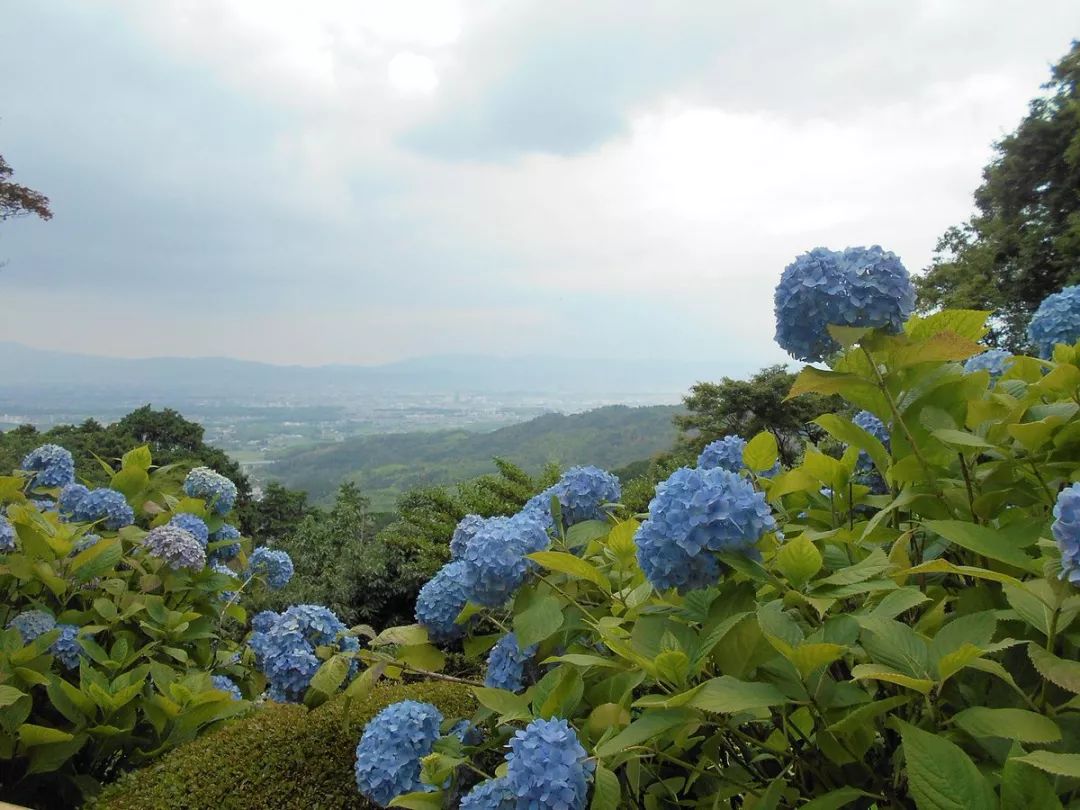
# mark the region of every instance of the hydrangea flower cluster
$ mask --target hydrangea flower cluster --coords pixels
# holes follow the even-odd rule
[[[0,552],[13,551],[16,547],[16,532],[13,526],[5,515],[0,514]]]
[[[430,754],[439,735],[443,717],[436,707],[431,704],[408,700],[390,705],[378,713],[367,725],[356,749],[355,778],[360,792],[370,800],[384,807],[397,795],[412,792],[432,792],[435,788],[420,781],[421,759]]]
[[[851,421],[858,427],[870,434],[884,445],[885,449],[889,451],[891,439],[890,432],[883,422],[871,412],[864,410],[857,413]],[[857,471],[866,472],[873,470],[874,466],[870,456],[864,451],[860,451],[856,465]]]
[[[113,532],[134,523],[134,512],[123,494],[115,490],[107,488],[95,488],[77,500],[72,508],[72,516],[75,521],[93,523],[103,520],[103,527]]]
[[[594,763],[590,761],[575,732],[565,719],[554,718],[549,720],[536,719],[524,729],[517,731],[509,743],[510,751],[506,757],[507,764],[506,785],[518,808],[533,810],[585,810],[588,782],[594,769]]]
[[[347,628],[333,612],[321,605],[293,605],[279,615],[265,610],[255,617],[248,643],[255,655],[256,663],[269,681],[270,698],[281,702],[300,701],[321,664],[315,651],[318,646],[336,645],[339,650],[348,651],[358,649],[358,639],[344,634]]]
[[[237,492],[235,484],[227,478],[207,467],[202,466],[194,469],[187,475],[183,484],[183,490],[188,496],[203,499],[214,513],[218,515],[224,515],[231,511],[235,503]]]
[[[499,607],[523,583],[532,564],[525,555],[545,549],[551,542],[542,524],[529,513],[523,512],[511,518],[502,517],[489,519],[476,533],[466,547],[462,560],[464,565],[462,575],[469,600],[488,607]]]
[[[74,481],[74,461],[71,453],[64,448],[54,444],[46,444],[38,447],[25,456],[21,464],[22,470],[33,473],[30,484],[32,488],[62,487]]]
[[[753,556],[757,553],[754,544],[762,535],[775,529],[776,525],[764,495],[754,489],[751,483],[734,473],[717,468],[707,470],[680,468],[658,487],[649,507],[649,517],[639,528],[635,536],[638,562],[651,583],[660,590],[674,587],[684,591],[707,586],[718,579],[720,570],[715,554],[721,552],[735,552]]]
[[[1052,533],[1062,556],[1062,568],[1061,577],[1080,587],[1080,483],[1075,483],[1059,492],[1053,511],[1055,520],[1052,526]]]
[[[167,524],[178,527],[192,534],[200,544],[205,549],[209,541],[209,530],[205,522],[196,515],[188,513],[180,513],[173,516]]]
[[[463,625],[455,624],[455,620],[468,601],[468,593],[464,580],[465,563],[458,559],[445,565],[420,589],[415,606],[415,620],[427,629],[429,636],[433,641],[440,642],[450,641],[460,636],[464,630]]]
[[[223,524],[218,530],[209,535],[209,541],[215,542],[229,540],[239,540],[241,533],[236,527],[230,524]],[[226,561],[235,557],[240,551],[240,546],[239,542],[233,542],[219,546],[211,552],[211,557],[216,560],[221,561]]]
[[[1073,345],[1080,337],[1080,285],[1074,285],[1048,296],[1043,300],[1031,319],[1028,329],[1028,336],[1038,349],[1039,356],[1045,359],[1052,357],[1054,346],[1058,344]]]
[[[79,502],[91,492],[86,486],[76,483],[71,483],[64,486],[59,495],[57,503],[57,507],[60,514],[65,517],[73,517],[76,508]]]
[[[83,650],[82,646],[78,639],[79,627],[71,624],[57,624],[59,634],[50,649],[63,666],[68,669],[74,669],[78,667]]]
[[[163,561],[173,570],[202,570],[206,564],[206,551],[192,533],[177,526],[167,524],[151,529],[142,542],[148,554]]]
[[[268,585],[272,590],[279,590],[287,585],[294,573],[294,568],[291,558],[286,552],[262,546],[254,550],[249,560],[249,575],[264,576]]]
[[[589,520],[604,520],[608,517],[602,508],[604,504],[617,502],[621,496],[621,484],[615,476],[594,466],[576,466],[567,470],[556,484],[531,498],[522,511],[540,520],[546,529],[552,528],[551,502],[553,497],[559,501],[564,526],[568,527]]]
[[[502,689],[517,693],[524,689],[524,666],[536,655],[537,645],[532,645],[524,650],[520,649],[515,633],[511,632],[501,637],[489,653],[485,678],[485,687]]]
[[[457,560],[461,558],[467,544],[475,534],[484,524],[486,519],[478,515],[471,514],[465,516],[456,527],[450,542],[450,552],[452,560]]]
[[[784,270],[774,295],[777,343],[796,359],[815,362],[841,349],[826,329],[831,325],[871,328],[885,328],[894,332],[899,331],[914,309],[915,293],[908,273],[896,255],[877,246],[847,248],[840,252],[818,247],[800,256]]]
[[[964,370],[969,373],[984,370],[990,373],[991,378],[995,379],[1005,373],[1014,360],[1014,355],[1005,350],[997,348],[991,348],[980,354],[969,358],[964,365]]]
[[[227,692],[233,700],[243,700],[243,695],[239,687],[233,680],[226,676],[222,675],[211,675],[212,684],[215,689]]]
[[[513,796],[510,790],[506,777],[482,781],[461,799],[460,810],[510,810],[514,807]]]
[[[21,612],[9,620],[7,627],[17,629],[25,644],[29,644],[33,640],[55,628],[56,624],[55,618],[49,613],[42,610],[33,609]]]
[[[718,468],[727,470],[731,472],[739,472],[744,466],[743,455],[747,442],[741,437],[737,435],[729,435],[708,444],[699,455],[697,465],[699,469],[709,469]]]

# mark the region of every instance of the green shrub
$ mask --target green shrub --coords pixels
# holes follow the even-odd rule
[[[98,810],[144,810],[148,808],[176,808],[213,810],[303,807],[308,808],[373,808],[357,791],[353,771],[355,749],[364,724],[385,705],[408,699],[434,703],[447,717],[469,715],[476,706],[467,688],[444,682],[406,684],[382,682],[360,699],[349,702],[341,696],[312,711],[295,704],[271,704],[179,748],[144,769],[127,774],[90,805]]]

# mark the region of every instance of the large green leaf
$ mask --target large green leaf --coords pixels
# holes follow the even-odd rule
[[[978,738],[1003,738],[1033,743],[1051,743],[1061,739],[1061,731],[1053,720],[1035,712],[1012,708],[992,708],[979,706],[969,708],[955,715],[952,719],[957,726],[973,737]]]
[[[618,778],[614,773],[598,763],[595,769],[593,779],[594,783],[592,799],[590,805],[590,810],[617,810],[621,797],[621,790]]]
[[[807,582],[823,567],[823,557],[814,544],[804,533],[794,539],[782,545],[776,555],[776,564],[781,573],[796,587],[800,587]]]
[[[752,438],[746,445],[743,452],[743,462],[751,470],[755,472],[764,472],[772,469],[778,460],[778,445],[775,437],[770,431],[762,431]]]
[[[1001,782],[1001,810],[1062,810],[1062,806],[1048,778],[1037,769],[1017,760],[1016,756],[1023,756],[1023,751],[1015,744],[1012,754],[1006,761],[1002,769]]]
[[[595,751],[596,755],[602,757],[610,756],[657,737],[671,730],[687,724],[695,719],[695,712],[689,709],[673,708],[674,709],[648,710],[621,732],[597,747]]]
[[[928,520],[922,524],[952,543],[975,553],[1035,574],[1041,574],[1041,563],[1024,554],[1008,537],[994,529],[959,520]]]
[[[991,810],[997,806],[996,798],[989,784],[965,752],[955,744],[939,736],[899,721],[909,791],[919,810]]]
[[[1028,655],[1036,669],[1042,677],[1058,686],[1074,693],[1080,694],[1080,662],[1064,660],[1033,643],[1028,645]]]
[[[847,445],[856,447],[866,452],[879,471],[884,475],[889,466],[889,455],[883,444],[874,436],[847,419],[836,414],[823,414],[812,421],[821,427],[837,440]]]
[[[1080,778],[1080,754],[1074,753],[1059,753],[1040,750],[1015,758],[1017,762],[1025,763],[1048,773],[1073,778]]]
[[[686,705],[715,713],[732,714],[753,709],[766,708],[784,703],[787,699],[775,686],[765,683],[744,681],[728,676],[722,676],[707,681],[697,689]]]
[[[513,623],[514,631],[520,648],[524,649],[547,638],[560,629],[563,623],[562,605],[557,598],[550,596],[543,596],[536,600],[530,607],[514,616]]]
[[[540,551],[527,556],[547,569],[563,573],[575,578],[587,580],[596,584],[606,591],[610,591],[610,584],[606,576],[595,566],[575,555],[563,552],[553,551]]]

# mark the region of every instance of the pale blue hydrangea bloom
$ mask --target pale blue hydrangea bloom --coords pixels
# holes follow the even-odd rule
[[[464,562],[460,560],[451,562],[444,566],[420,589],[415,606],[415,620],[427,629],[430,638],[436,642],[450,641],[460,636],[464,631],[464,625],[455,624],[455,620],[468,601],[468,594],[464,579]]]
[[[123,494],[115,490],[107,488],[97,488],[90,491],[76,502],[73,511],[73,519],[79,522],[93,523],[101,521],[107,530],[114,531],[134,523],[134,511]]]
[[[466,516],[457,524],[450,542],[451,560],[459,560],[463,554],[466,546],[473,536],[484,524],[486,519],[478,515],[472,514]]]
[[[370,800],[384,807],[396,796],[412,792],[433,792],[435,788],[420,781],[421,759],[431,753],[438,736],[443,717],[436,707],[431,704],[408,700],[390,705],[381,711],[367,724],[356,749],[355,777],[359,791]]]
[[[77,483],[71,483],[64,486],[61,491],[57,503],[57,507],[60,514],[65,517],[73,517],[77,506],[91,491],[85,486]]]
[[[525,555],[547,548],[551,541],[542,525],[529,514],[521,513],[511,518],[491,518],[479,529],[466,547],[462,560],[464,564],[462,576],[470,601],[489,607],[497,607],[504,603],[521,585],[534,565]]]
[[[261,546],[254,550],[249,560],[249,576],[252,575],[265,577],[268,586],[273,590],[279,590],[287,585],[294,573],[294,567],[290,556],[284,551]]]
[[[256,632],[266,633],[272,627],[278,618],[278,613],[271,610],[263,610],[256,614],[252,619],[252,629]]]
[[[322,663],[315,652],[318,646],[336,646],[339,651],[355,650],[359,646],[356,638],[345,634],[347,628],[333,612],[324,607],[316,605],[295,605],[278,615],[264,610],[253,619],[253,630],[247,642],[254,653],[257,665],[269,681],[271,698],[280,702],[301,701],[312,679]]]
[[[59,635],[50,648],[52,652],[64,667],[68,669],[78,668],[83,649],[78,637],[79,627],[71,624],[58,624]]]
[[[489,653],[485,678],[485,686],[507,690],[515,693],[523,690],[525,666],[537,653],[537,645],[532,645],[523,651],[519,647],[515,633],[511,632],[502,636]]]
[[[775,522],[763,494],[756,491],[750,482],[733,473],[717,468],[707,470],[680,468],[658,486],[649,507],[649,517],[639,528],[635,536],[638,562],[649,580],[657,589],[664,590],[674,587],[684,591],[707,586],[719,579],[720,567],[715,553],[732,552],[753,556],[757,555],[755,544],[762,535],[775,529]]]
[[[202,570],[206,564],[206,556],[205,549],[191,533],[177,526],[167,524],[150,530],[142,542],[148,554],[163,561],[173,570],[187,569],[192,570]]]
[[[202,466],[194,469],[187,475],[183,484],[183,490],[188,496],[204,500],[211,511],[218,515],[225,515],[233,508],[237,495],[237,489],[234,483],[227,478],[207,467]]]
[[[966,372],[985,371],[989,372],[993,380],[1006,372],[1014,360],[1014,355],[1002,349],[996,348],[991,348],[980,354],[974,356],[965,361],[964,368]]]
[[[1028,328],[1028,336],[1036,346],[1040,357],[1047,359],[1052,357],[1055,345],[1060,344],[1073,345],[1080,337],[1080,285],[1066,287],[1060,291],[1046,297],[1033,315]]]
[[[48,612],[36,609],[21,612],[10,619],[7,627],[17,629],[22,637],[24,644],[28,644],[35,639],[55,628],[56,624],[55,618]]]
[[[585,810],[588,784],[595,766],[580,743],[574,729],[562,718],[533,720],[525,729],[517,731],[509,743],[510,751],[506,757],[507,765],[506,784],[518,810]]]
[[[1055,520],[1052,526],[1052,533],[1062,556],[1062,565],[1061,578],[1080,586],[1080,483],[1075,483],[1059,492],[1053,511]]]
[[[230,695],[233,700],[243,700],[243,695],[237,684],[229,677],[222,675],[212,675],[211,678],[213,688],[219,690],[226,692]]]
[[[557,483],[530,499],[522,511],[538,518],[547,530],[552,528],[551,502],[553,497],[559,501],[564,528],[589,520],[607,520],[607,514],[603,508],[604,504],[618,502],[621,497],[621,486],[617,477],[594,466],[576,466],[567,470]]]
[[[216,560],[221,561],[227,561],[233,559],[240,551],[240,542],[234,542],[222,545],[211,551],[211,557]],[[238,528],[230,524],[223,524],[220,528],[209,536],[210,542],[215,542],[229,540],[239,540],[241,533]]]
[[[466,795],[461,799],[460,810],[511,810],[515,807],[514,798],[510,791],[507,779],[504,777],[482,781],[478,784]]]
[[[71,453],[64,448],[54,444],[45,444],[38,447],[25,456],[21,465],[22,470],[33,473],[30,484],[31,488],[43,488],[62,487],[74,481],[74,461]]]
[[[842,348],[832,339],[826,328],[831,325],[864,328],[884,328],[897,333],[914,310],[915,292],[908,273],[895,254],[873,247],[851,247],[839,252],[818,247],[800,256],[784,270],[774,295],[777,343],[796,359],[814,362],[822,360]]]
[[[711,469],[718,468],[738,473],[744,466],[743,455],[747,442],[741,437],[737,435],[729,435],[708,444],[699,455],[697,465],[699,469]]]
[[[196,515],[188,513],[180,513],[173,516],[169,521],[168,525],[176,526],[187,531],[193,535],[205,549],[209,541],[209,530],[205,522]]]
[[[0,552],[6,552],[15,550],[16,546],[16,532],[13,525],[5,515],[0,514]]]

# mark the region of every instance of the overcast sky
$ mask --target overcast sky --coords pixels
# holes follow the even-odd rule
[[[49,223],[21,220],[0,225],[0,338],[45,348],[124,356],[219,355],[288,363],[379,362],[426,354],[463,353],[706,358],[723,374],[783,359],[773,342],[772,290],[783,267],[806,249],[878,243],[897,253],[912,272],[926,266],[940,232],[965,218],[993,141],[1015,127],[1048,71],[1080,32],[1076,0],[932,0],[808,2],[573,0],[454,2],[450,0],[11,0],[0,23],[0,149],[18,180],[50,195],[56,217]]]

